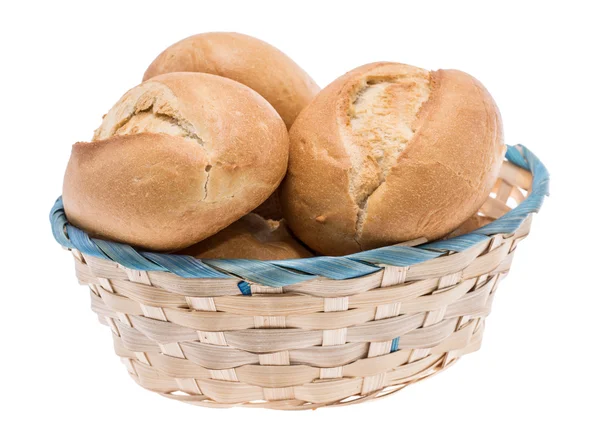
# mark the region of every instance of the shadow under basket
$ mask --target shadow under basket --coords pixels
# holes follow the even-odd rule
[[[78,282],[89,286],[93,312],[111,329],[116,352],[134,380],[142,386],[163,396],[197,405],[218,407],[243,406],[294,410],[351,404],[384,396],[445,369],[463,355],[478,350],[498,282],[508,273],[517,244],[529,233],[532,213],[538,211],[548,191],[548,173],[540,161],[523,146],[509,146],[499,179],[480,213],[495,221],[469,234],[416,246],[396,245],[341,257],[323,257],[265,262],[250,260],[198,260],[191,257],[139,251],[127,245],[92,238],[67,222],[60,197],[50,215],[55,239],[74,255]]]

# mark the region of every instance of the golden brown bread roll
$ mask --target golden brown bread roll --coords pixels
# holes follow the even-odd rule
[[[319,90],[318,85],[291,59],[282,52],[263,41],[243,34],[224,32],[213,32],[191,36],[174,44],[165,50],[153,61],[144,74],[143,81],[164,73],[183,71],[208,73],[225,77],[243,83],[258,92],[275,108],[289,128],[302,109],[309,103]]]
[[[470,217],[457,228],[450,233],[444,238],[447,239],[459,236],[470,233],[492,222],[493,219],[484,216],[480,216],[476,214]]]
[[[276,260],[311,257],[311,253],[298,242],[288,231],[283,221],[266,220],[257,214],[252,213],[245,216],[218,233],[190,247],[179,252],[183,254],[191,255],[197,258],[212,259],[232,259],[236,258],[262,260]]]
[[[505,152],[500,115],[492,98],[482,84],[468,74],[454,70],[440,70],[432,72],[398,63],[374,63],[352,70],[322,90],[296,120],[290,132],[290,161],[281,196],[284,214],[294,234],[315,251],[328,255],[341,255],[423,237],[430,240],[444,236],[474,214],[487,197],[496,179]]]
[[[288,155],[288,139],[285,125],[272,106],[253,90],[235,81],[212,75],[197,73],[171,73],[154,78],[128,91],[108,113],[95,133],[93,143],[75,143],[66,172],[63,187],[63,201],[69,221],[95,235],[155,250],[173,250],[186,247],[220,231],[262,203],[276,188],[285,174]]]

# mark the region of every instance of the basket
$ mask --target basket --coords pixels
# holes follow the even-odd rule
[[[198,260],[188,256],[144,252],[123,244],[95,239],[68,223],[59,197],[50,214],[55,239],[73,254],[78,282],[89,286],[93,312],[112,330],[115,351],[132,377],[141,386],[169,398],[197,405],[218,407],[243,406],[293,410],[346,405],[384,396],[447,368],[463,355],[478,350],[498,283],[508,272],[516,246],[529,232],[532,213],[538,211],[548,191],[548,174],[542,163],[523,146],[509,146],[498,181],[480,213],[496,220],[474,232],[458,237],[413,246],[396,245],[341,257],[323,257],[265,262],[252,260]]]

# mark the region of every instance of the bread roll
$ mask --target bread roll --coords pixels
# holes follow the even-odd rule
[[[294,237],[290,235],[284,222],[267,220],[256,214],[250,213],[218,233],[189,248],[183,249],[181,253],[204,259],[236,259],[234,258],[261,260],[275,260],[312,257],[311,253],[298,242]]]
[[[288,139],[285,125],[270,104],[250,88],[229,79],[201,73],[173,73],[156,77],[128,91],[105,116],[91,143],[78,143],[74,145],[64,179],[63,198],[66,214],[71,223],[97,236],[155,250],[174,250],[186,247],[220,231],[262,203],[276,188],[285,174],[288,155]]]
[[[263,41],[243,34],[224,32],[215,32],[195,35],[180,41],[167,48],[153,61],[144,74],[143,81],[164,73],[183,71],[208,73],[229,78],[244,84],[258,92],[275,108],[289,128],[302,109],[309,103],[319,90],[318,85],[292,60],[279,50]]]
[[[487,197],[496,179],[505,152],[500,115],[492,98],[480,82],[467,74],[456,70],[440,70],[432,72],[402,64],[381,62],[363,66],[349,72],[325,88],[298,117],[290,132],[290,159],[287,176],[282,189],[282,202],[284,214],[294,234],[315,251],[328,255],[342,255],[424,237],[431,240],[444,236],[474,214]]]
[[[470,233],[492,222],[493,219],[484,216],[480,216],[476,214],[472,216],[465,221],[460,226],[445,237],[447,239],[460,236],[466,234]]]

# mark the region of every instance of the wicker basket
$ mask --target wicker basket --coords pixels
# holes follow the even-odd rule
[[[115,350],[133,379],[143,387],[170,398],[204,406],[244,406],[294,410],[351,404],[386,395],[445,369],[463,355],[478,350],[496,287],[509,270],[516,245],[529,233],[532,212],[538,211],[548,190],[548,171],[526,147],[510,147],[496,187],[480,212],[497,220],[473,233],[446,240],[410,246],[397,245],[346,256],[265,262],[249,260],[197,260],[190,257],[137,251],[130,246],[94,239],[67,223],[60,198],[52,209],[51,218],[55,240],[70,250],[75,259],[77,279],[91,289],[92,308],[101,322],[111,327]]]

